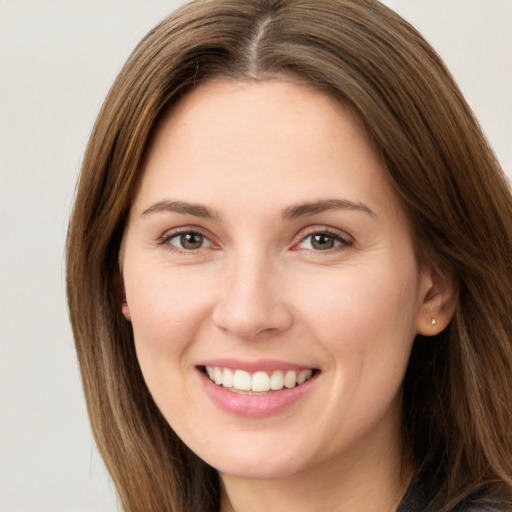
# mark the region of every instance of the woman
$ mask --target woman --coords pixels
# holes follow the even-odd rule
[[[92,428],[125,510],[221,511],[282,510],[448,511],[510,510],[512,502],[512,403],[511,290],[512,203],[507,182],[469,109],[438,56],[409,24],[374,0],[211,0],[190,3],[161,23],[137,47],[116,80],[101,111],[87,148],[68,237],[68,291],[70,310]]]

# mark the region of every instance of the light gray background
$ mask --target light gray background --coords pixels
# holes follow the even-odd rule
[[[114,492],[92,441],[85,410],[65,304],[63,256],[66,227],[76,178],[87,139],[102,101],[117,72],[135,44],[161,18],[179,4],[180,0],[0,0],[0,413],[0,512],[109,512],[117,510]],[[389,0],[385,2],[415,24],[446,60],[482,124],[505,169],[512,176],[512,59],[512,0]]]

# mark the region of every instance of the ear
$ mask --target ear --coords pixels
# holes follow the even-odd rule
[[[458,289],[454,282],[453,277],[437,271],[433,269],[426,269],[422,272],[420,286],[420,303],[417,316],[416,325],[417,333],[426,336],[433,336],[443,331],[448,325],[454,313],[458,298]]]
[[[120,268],[114,279],[114,286],[116,290],[116,297],[117,297],[116,301],[120,301],[121,309],[123,315],[127,321],[131,322],[131,316],[129,308],[127,301],[125,288],[124,286],[124,282],[121,269]]]
[[[121,305],[122,313],[126,320],[130,322],[131,322],[131,316],[128,304],[126,298],[126,294],[124,290],[123,289],[122,296]]]
[[[123,261],[125,241],[124,235],[121,242],[118,258],[118,264],[117,283],[118,291],[120,292],[121,300],[121,309],[123,315],[127,321],[131,322],[131,316],[129,308],[126,297],[126,293],[124,284],[123,271]]]

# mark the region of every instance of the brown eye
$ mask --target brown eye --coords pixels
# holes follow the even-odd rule
[[[192,250],[201,248],[204,242],[204,236],[199,233],[185,233],[180,235],[179,239],[181,247],[188,250]]]
[[[190,231],[180,233],[164,237],[163,243],[169,244],[171,250],[178,251],[192,251],[202,249],[212,245],[208,238],[198,232]]]
[[[298,248],[316,251],[328,251],[334,249],[342,249],[345,247],[349,247],[354,243],[349,239],[337,234],[332,234],[328,232],[318,232],[309,235],[304,238],[303,239],[298,246]]]
[[[314,249],[319,250],[327,250],[332,249],[335,245],[336,240],[332,236],[325,234],[316,234],[311,237],[311,244]]]

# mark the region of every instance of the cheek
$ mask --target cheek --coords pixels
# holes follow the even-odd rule
[[[331,357],[332,365],[336,367],[339,387],[357,389],[364,386],[368,391],[372,385],[377,392],[386,381],[389,389],[394,389],[401,383],[415,335],[418,287],[418,276],[414,259],[398,266],[391,261],[379,266],[344,268],[337,274],[333,273],[330,279],[308,286],[307,298],[301,308],[303,320],[315,329],[315,334]],[[296,297],[304,297],[305,293],[298,291]]]
[[[410,252],[405,248],[400,255],[390,251],[388,256],[377,253],[376,258],[370,258],[357,265],[349,266],[333,273],[330,279],[324,279],[320,286],[311,290],[310,297],[318,317],[323,319],[325,326],[339,327],[353,331],[354,339],[372,331],[379,330],[386,332],[395,330],[397,335],[405,328],[409,334],[414,330],[418,301],[418,287],[419,277],[414,255],[405,256]]]
[[[186,273],[174,272],[170,269],[159,269],[151,270],[139,272],[140,277],[133,282],[126,283],[126,292],[129,305],[136,342],[138,337],[142,344],[150,344],[155,345],[155,349],[164,350],[170,346],[179,347],[185,334],[193,328],[205,309],[208,298],[200,289],[201,280]]]
[[[207,298],[196,289],[186,277],[175,276],[171,279],[165,277],[165,272],[159,272],[157,276],[145,273],[143,278],[131,284],[127,282],[126,291],[129,305],[137,355],[144,377],[151,392],[159,405],[172,398],[169,394],[169,389],[176,389],[183,385],[182,375],[186,369],[187,353],[207,312]]]
[[[357,439],[382,422],[399,415],[399,395],[415,334],[415,323],[417,276],[415,264],[397,269],[389,264],[378,271],[375,267],[344,269],[336,279],[332,278],[322,286],[309,287],[309,299],[302,307],[304,321],[314,329],[315,339],[319,341],[330,358],[330,365],[326,374],[329,378],[329,391],[326,398],[314,413],[321,419],[326,412],[334,421],[325,425],[324,436],[340,443],[357,443]]]

